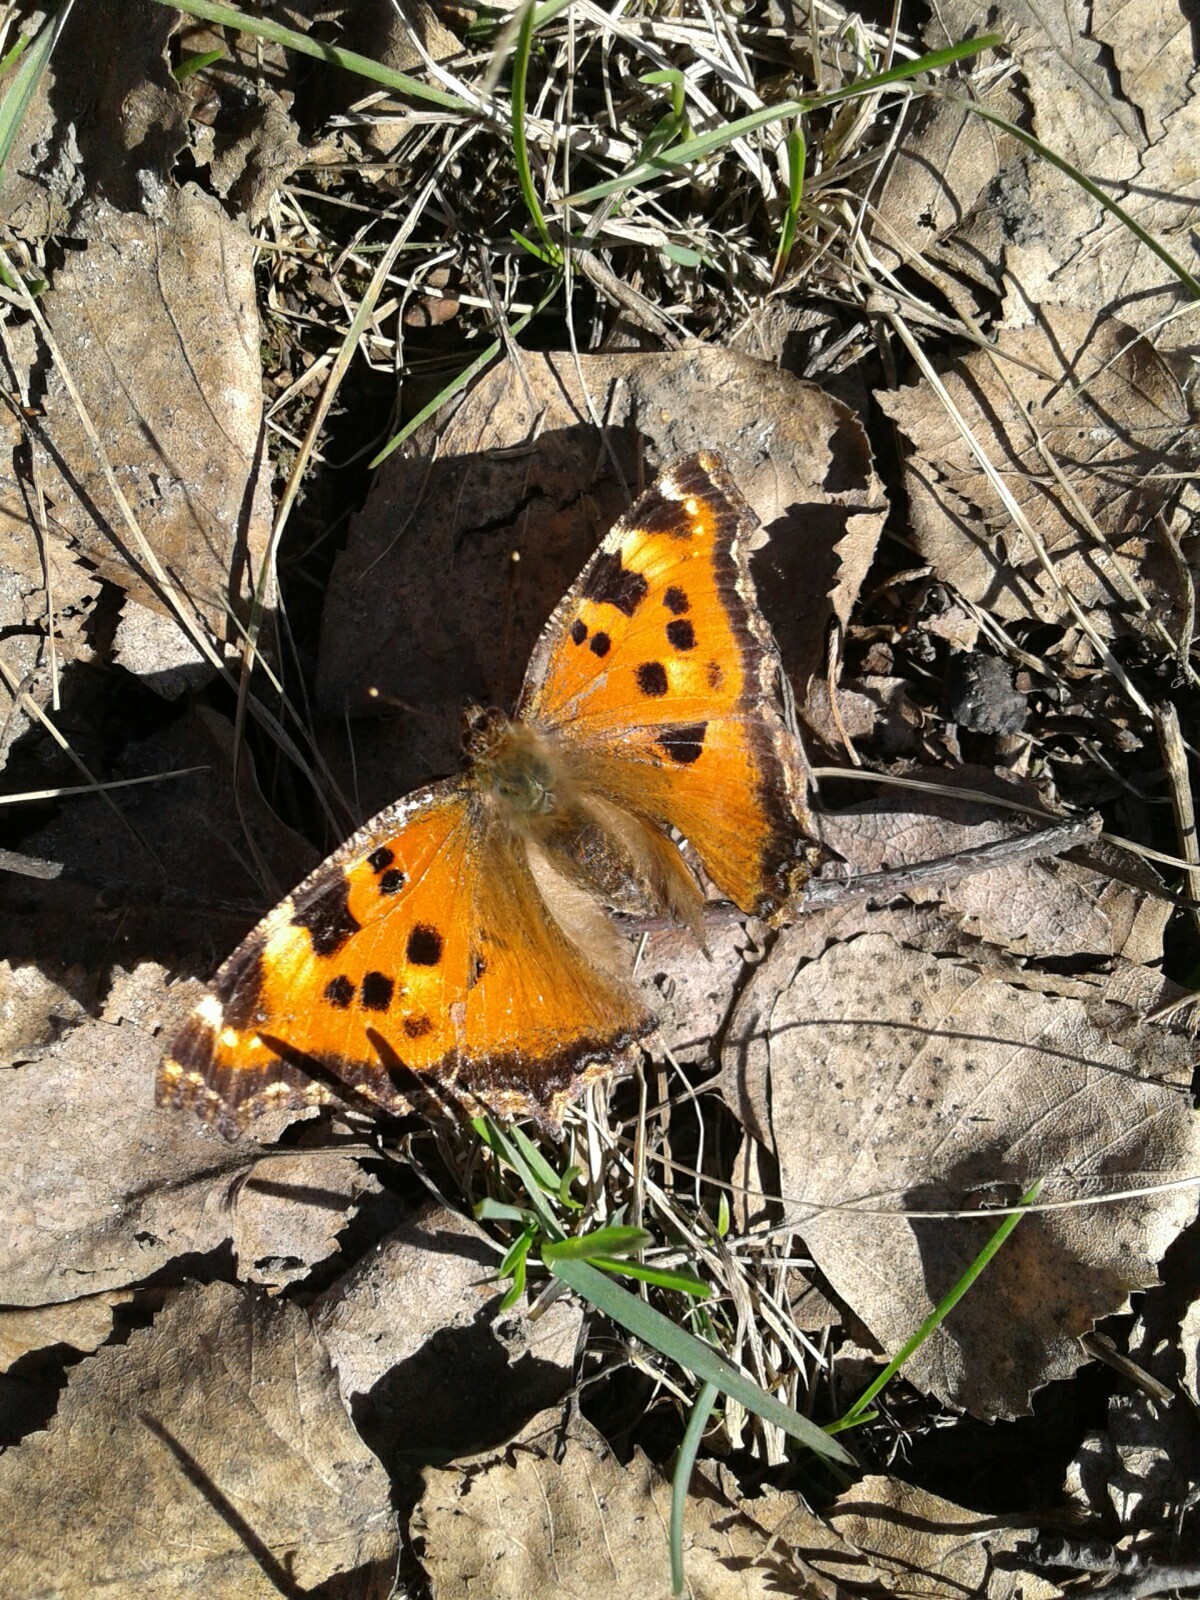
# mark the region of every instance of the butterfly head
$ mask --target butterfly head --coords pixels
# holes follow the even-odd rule
[[[558,805],[560,784],[552,761],[542,741],[526,724],[509,718],[497,710],[471,707],[466,714],[465,744],[477,785],[490,794],[516,818],[543,817],[554,811]]]

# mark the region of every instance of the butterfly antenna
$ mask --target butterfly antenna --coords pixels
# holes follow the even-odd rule
[[[509,663],[511,659],[512,630],[515,613],[517,587],[521,554],[519,549],[511,549],[509,556],[509,566],[508,579],[505,590],[505,607],[498,681],[502,690],[502,699],[506,704],[515,702],[517,696],[509,689]]]

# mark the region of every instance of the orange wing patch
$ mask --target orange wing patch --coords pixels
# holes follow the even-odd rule
[[[381,814],[267,917],[220,970],[159,1071],[158,1103],[193,1106],[231,1137],[250,1118],[268,1109],[338,1103],[371,1105],[397,1114],[414,1110],[530,1116],[556,1126],[568,1101],[655,1026],[655,1019],[634,992],[588,963],[546,912],[519,842],[487,816],[487,808],[467,782],[457,782],[422,791]]]
[[[803,758],[779,711],[779,658],[755,603],[747,545],[757,520],[719,461],[702,453],[676,464],[609,534],[548,625],[534,653],[520,709],[527,722],[562,740],[581,784],[686,835],[717,887],[747,913],[776,914],[788,892],[803,815]]]

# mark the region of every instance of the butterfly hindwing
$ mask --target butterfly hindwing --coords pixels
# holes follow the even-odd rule
[[[562,742],[581,784],[686,835],[718,888],[745,911],[777,911],[801,831],[802,757],[779,709],[779,658],[755,603],[747,544],[757,520],[717,458],[699,452],[671,467],[607,536],[548,624],[530,662],[519,714],[538,730]]]
[[[468,1115],[486,1109],[556,1124],[571,1095],[653,1026],[654,1018],[631,990],[590,964],[548,915],[518,838],[493,824],[486,803],[465,780],[423,790],[380,814],[272,912],[225,963],[181,1032],[159,1073],[159,1103],[191,1104],[230,1135],[262,1110],[349,1101],[397,1112],[452,1107]]]

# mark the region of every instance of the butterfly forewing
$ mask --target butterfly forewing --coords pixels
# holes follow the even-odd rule
[[[776,651],[755,604],[747,545],[757,520],[718,461],[702,452],[672,466],[608,535],[552,618],[533,655],[522,699],[521,716],[563,744],[582,784],[685,834],[718,888],[746,912],[777,910],[800,834],[801,755],[779,711]]]

